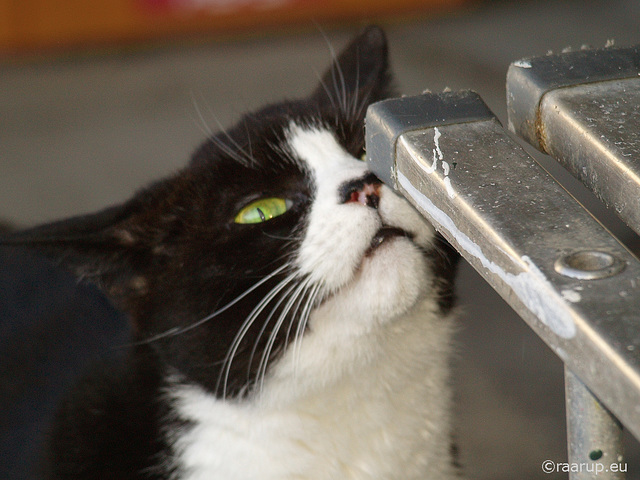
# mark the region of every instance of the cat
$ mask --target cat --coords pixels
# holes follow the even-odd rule
[[[60,406],[45,456],[45,478],[54,479],[418,479],[459,478],[451,453],[451,392],[449,367],[455,321],[453,284],[458,255],[410,205],[372,174],[363,160],[365,112],[369,104],[393,95],[385,33],[372,25],[351,41],[332,63],[309,98],[270,105],[242,117],[234,127],[209,137],[182,170],[140,191],[124,203],[93,214],[68,219],[5,236],[0,243],[31,246],[102,289],[130,318],[133,337],[123,360],[91,369]]]

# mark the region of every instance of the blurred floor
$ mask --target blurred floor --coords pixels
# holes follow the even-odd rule
[[[219,43],[147,49],[122,53],[0,66],[0,218],[22,226],[91,210],[122,200],[143,184],[183,165],[208,128],[229,124],[243,112],[268,102],[308,93],[330,60],[327,44],[318,29],[310,28],[308,34],[271,36]],[[539,467],[544,460],[566,460],[562,364],[468,266],[463,266],[458,292],[463,310],[456,363],[457,429],[462,462],[470,479],[554,479]],[[491,2],[475,10],[437,18],[386,24],[393,66],[401,93],[414,94],[429,90],[474,88],[501,119],[505,121],[505,75],[510,62],[519,58],[589,44],[598,48],[613,38],[618,46],[640,43],[640,3],[635,0]],[[629,478],[640,478],[637,441],[628,439]],[[544,157],[542,161],[583,200],[591,204],[590,197]],[[354,32],[355,28],[325,32],[337,51]],[[608,213],[598,208],[606,223],[628,241],[634,241]]]

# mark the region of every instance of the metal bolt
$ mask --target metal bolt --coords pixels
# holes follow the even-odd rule
[[[609,253],[598,251],[580,251],[562,257],[557,260],[554,265],[556,272],[568,277],[584,280],[590,280],[606,278],[617,274],[625,268],[625,263]]]

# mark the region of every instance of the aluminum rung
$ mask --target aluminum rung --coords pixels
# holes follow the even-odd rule
[[[373,169],[417,208],[522,317],[565,363],[635,436],[640,436],[640,262],[539,166],[507,133],[478,96],[470,91],[437,95],[433,94],[384,101],[371,106],[367,115],[367,157]],[[399,109],[397,101],[407,110],[409,102],[418,102],[424,116],[417,127],[387,120]],[[381,149],[375,146],[386,141],[393,142]]]
[[[509,128],[540,150],[551,155],[617,213],[631,228],[640,234],[640,46],[623,48],[579,51],[520,60],[512,63],[507,73],[507,103],[509,119]]]

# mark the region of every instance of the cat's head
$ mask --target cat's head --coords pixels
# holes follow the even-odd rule
[[[445,287],[453,271],[432,228],[403,200],[371,174],[362,160],[364,145],[364,118],[368,104],[386,97],[390,92],[386,40],[381,30],[372,26],[351,42],[323,76],[319,86],[308,98],[271,105],[243,117],[235,126],[206,140],[183,170],[141,191],[125,203],[98,213],[43,226],[15,235],[14,241],[34,245],[82,277],[95,282],[130,315],[136,343],[152,347],[164,365],[217,394],[235,395],[262,377],[270,364],[284,351],[297,345],[307,332],[338,324],[347,339],[402,314],[427,295],[443,309],[449,305],[450,293]]]

